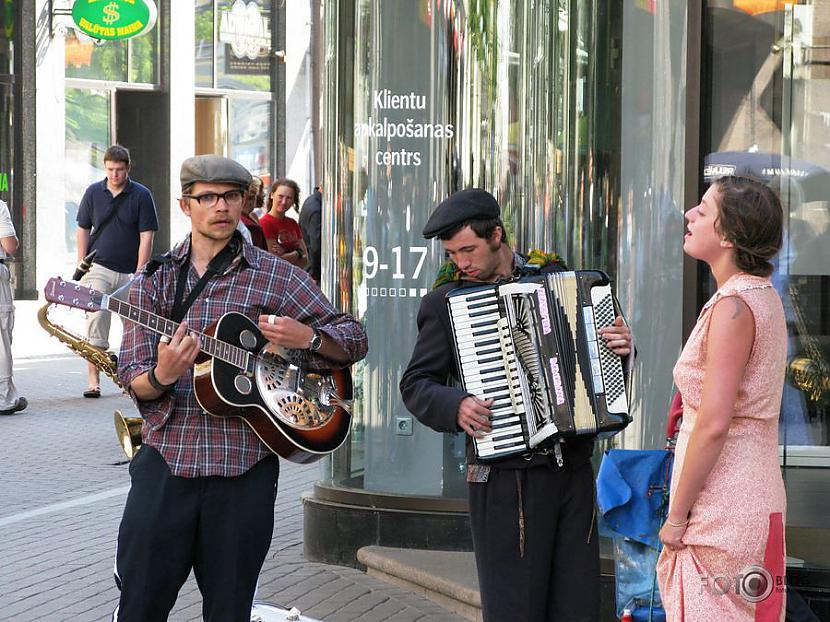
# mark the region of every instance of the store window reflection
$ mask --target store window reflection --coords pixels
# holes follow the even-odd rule
[[[214,86],[214,4],[213,0],[196,0],[195,11],[195,86],[210,88]]]
[[[232,98],[229,101],[229,125],[230,130],[229,151],[229,157],[239,162],[253,174],[264,178],[267,187],[270,182],[270,173],[271,169],[270,150],[271,107],[270,100],[261,101]]]
[[[215,71],[216,87],[221,88],[260,91],[270,91],[271,12],[270,7],[272,0],[251,0],[240,2],[219,0],[216,4],[216,21],[217,34],[215,48]]]
[[[67,261],[73,263],[76,252],[76,217],[78,206],[87,187],[92,183],[104,179],[105,175],[102,158],[110,143],[110,91],[73,88],[66,88],[66,125],[64,169],[64,231],[65,253]]]
[[[815,492],[826,488],[830,464],[830,270],[830,75],[826,70],[830,57],[830,2],[795,3],[747,3],[747,10],[709,6],[706,23],[707,82],[702,111],[708,111],[704,137],[704,182],[725,174],[750,174],[769,182],[780,191],[785,214],[785,237],[772,281],[783,300],[789,335],[787,375],[781,409],[779,437],[788,493],[788,524],[800,527],[819,526],[830,509]],[[819,551],[794,551],[795,556],[814,562],[820,555]],[[710,281],[701,288],[701,300],[712,293]]]
[[[460,499],[466,496],[463,435],[439,435],[412,420],[398,396],[397,384],[410,355],[416,332],[416,316],[421,297],[428,291],[444,258],[440,243],[423,241],[420,232],[432,208],[450,192],[474,186],[492,190],[501,204],[507,233],[521,253],[536,248],[562,253],[572,266],[611,269],[616,243],[608,224],[616,221],[619,168],[610,137],[619,95],[618,67],[610,68],[613,44],[602,39],[619,35],[610,2],[590,0],[389,3],[376,0],[326,3],[326,89],[323,109],[327,159],[326,202],[332,208],[329,237],[334,243],[323,278],[324,292],[365,323],[372,347],[364,363],[355,369],[355,422],[349,444],[327,462],[327,476],[333,484],[394,493]],[[384,97],[402,95],[397,105]]]
[[[68,30],[65,40],[65,77],[76,78],[151,84],[157,81],[157,53],[160,28],[158,25],[146,34],[126,40],[99,42],[73,29]]]
[[[13,64],[14,56],[13,34],[14,36],[12,6],[9,2],[0,6],[0,200],[5,201],[15,215],[15,205],[12,185],[14,168],[14,68]]]

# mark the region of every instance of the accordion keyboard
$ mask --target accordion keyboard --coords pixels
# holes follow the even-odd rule
[[[467,295],[458,295],[451,297],[449,305],[450,315],[458,345],[457,356],[461,378],[465,390],[482,399],[494,401],[491,407],[492,419],[492,432],[474,440],[476,454],[483,460],[494,459],[527,452],[528,448],[523,430],[524,404],[521,398],[521,389],[509,327],[505,321],[500,320],[498,302],[495,287],[484,290],[473,290]]]

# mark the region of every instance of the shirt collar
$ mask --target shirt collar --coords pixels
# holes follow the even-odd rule
[[[260,258],[252,245],[247,243],[243,239],[241,255],[232,262],[231,268],[242,260],[246,262],[249,267],[256,269],[260,269]],[[187,234],[183,240],[170,251],[170,255],[174,263],[180,266],[186,258],[190,256],[191,238],[191,234]]]
[[[134,187],[132,179],[128,177],[127,182],[123,190],[118,194],[130,193]],[[111,191],[109,191],[107,178],[104,178],[101,183],[102,190],[111,194]]]

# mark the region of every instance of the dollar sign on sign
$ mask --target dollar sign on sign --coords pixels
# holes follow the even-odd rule
[[[115,22],[120,18],[120,14],[118,10],[118,5],[115,1],[111,2],[103,8],[104,17],[103,18],[103,22],[109,25]]]

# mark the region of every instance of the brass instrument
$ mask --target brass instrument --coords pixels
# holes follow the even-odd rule
[[[120,388],[124,388],[117,374],[117,360],[115,355],[93,346],[84,338],[74,334],[48,319],[48,311],[53,305],[47,303],[38,310],[38,320],[42,328],[65,344],[71,350],[97,367],[102,372],[112,379]]]
[[[142,417],[125,417],[119,409],[114,412],[114,422],[117,436],[120,444],[128,459],[132,459],[137,451],[140,449],[142,443],[141,428],[143,421]]]
[[[798,288],[790,284],[789,291],[795,317],[795,324],[797,333],[804,347],[804,353],[794,357],[789,361],[787,372],[791,383],[806,394],[809,399],[818,404],[825,404],[830,402],[830,365],[825,348],[821,346],[816,336],[811,334],[807,326],[804,311],[801,304]]]
[[[65,344],[71,350],[97,367],[99,371],[105,373],[118,387],[125,389],[117,373],[117,360],[114,355],[91,345],[85,338],[79,336],[49,320],[48,315],[49,308],[54,305],[47,303],[38,310],[38,320],[42,328]],[[141,446],[141,417],[126,417],[117,409],[114,414],[116,433],[120,445],[130,460]]]

